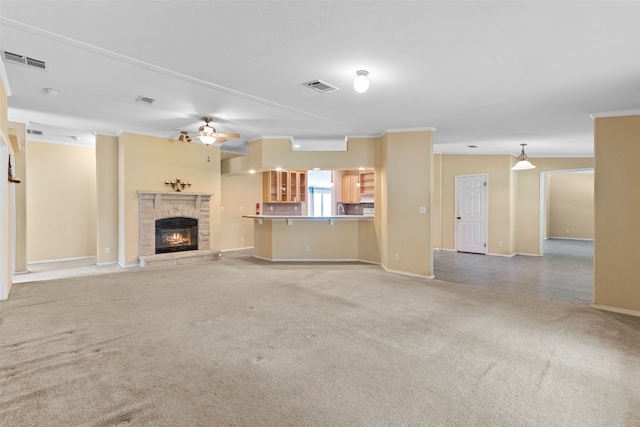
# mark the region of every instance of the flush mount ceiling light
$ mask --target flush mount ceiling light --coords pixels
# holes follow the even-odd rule
[[[536,167],[530,163],[527,159],[527,157],[525,153],[524,152],[524,147],[528,144],[520,144],[522,147],[522,151],[520,155],[517,159],[517,162],[511,169],[516,171],[521,170],[526,170],[533,169]]]
[[[363,93],[367,91],[369,87],[369,81],[367,77],[369,73],[365,70],[360,70],[356,71],[357,76],[353,83],[354,87],[355,90],[359,93]]]

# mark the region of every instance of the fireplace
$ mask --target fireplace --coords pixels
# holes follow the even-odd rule
[[[155,221],[155,254],[185,251],[198,250],[198,219],[179,217],[173,217],[171,218],[160,219]]]

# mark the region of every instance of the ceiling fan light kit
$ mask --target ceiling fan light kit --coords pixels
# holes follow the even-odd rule
[[[519,144],[523,147],[521,153],[517,159],[517,162],[511,169],[515,171],[524,170],[534,169],[536,167],[527,160],[527,156],[524,152],[524,147],[528,144]]]
[[[202,117],[201,120],[205,121],[205,125],[200,126],[198,132],[192,132],[181,130],[178,140],[182,141],[191,142],[192,140],[190,133],[197,137],[203,144],[208,145],[214,144],[219,145],[227,141],[227,138],[240,138],[239,134],[233,133],[219,133],[211,126],[209,124],[213,119],[209,117]]]

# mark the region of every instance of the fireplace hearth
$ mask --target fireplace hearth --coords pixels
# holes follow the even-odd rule
[[[179,217],[174,217],[172,218],[160,219],[155,221],[155,254],[195,250],[198,249],[198,219]]]

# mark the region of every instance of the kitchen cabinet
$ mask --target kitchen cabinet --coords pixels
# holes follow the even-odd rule
[[[271,170],[263,173],[263,201],[266,203],[306,203],[306,175],[306,171],[299,171]]]
[[[359,175],[343,175],[342,180],[342,203],[360,203],[360,190],[358,185],[359,183]]]
[[[359,192],[361,196],[365,194],[370,195],[370,198],[373,198],[374,191],[375,189],[374,185],[375,181],[375,171],[364,171],[360,173],[360,183]]]

